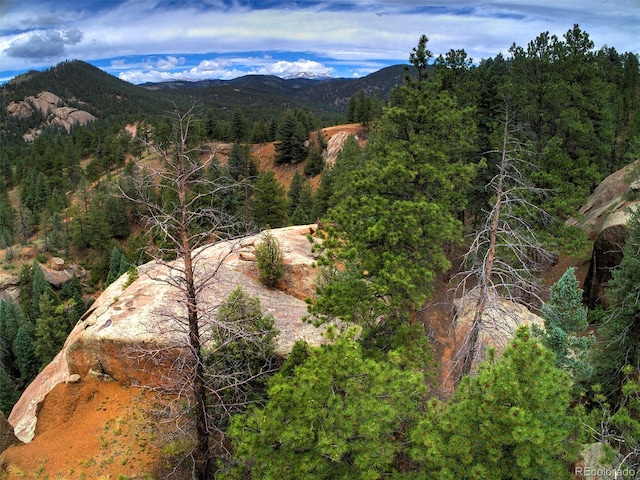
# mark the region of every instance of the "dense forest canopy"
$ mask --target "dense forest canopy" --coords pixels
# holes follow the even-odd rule
[[[548,330],[546,334],[521,329],[503,356],[479,366],[476,376],[463,378],[449,403],[434,399],[432,350],[416,317],[432,293],[435,278],[451,266],[450,250],[482,225],[501,192],[486,187],[503,171],[507,142],[517,144],[519,172],[531,188],[523,194],[521,205],[535,204],[544,213],[526,224],[557,255],[575,246],[582,233],[565,225],[604,177],[640,158],[640,67],[638,55],[606,46],[597,51],[589,35],[576,24],[560,38],[545,31],[525,45],[512,45],[507,54],[474,62],[462,49],[434,56],[424,35],[410,54],[400,86],[385,78],[386,94],[374,84],[383,74],[351,84],[347,80],[306,82],[304,89],[322,92],[305,98],[279,81],[242,79],[237,88],[218,84],[153,89],[130,85],[77,60],[19,78],[0,88],[0,249],[4,250],[3,268],[19,276],[20,301],[0,300],[0,408],[6,415],[25,387],[54,356],[95,292],[148,259],[148,245],[163,249],[163,236],[145,231],[145,214],[135,202],[135,176],[159,159],[152,152],[164,151],[167,167],[176,141],[176,112],[193,111],[188,138],[181,137],[183,150],[194,154],[194,184],[183,192],[188,200],[206,198],[223,217],[239,219],[253,230],[319,221],[325,228],[320,263],[322,276],[310,310],[318,322],[337,317],[361,328],[335,337],[335,344],[313,351],[302,344],[261,392],[256,408],[230,421],[230,438],[239,452],[229,478],[433,478],[436,472],[444,478],[567,478],[574,448],[564,451],[558,445],[583,442],[581,426],[596,428],[599,413],[606,412],[609,430],[593,436],[617,449],[630,465],[639,465],[638,386],[640,339],[637,335],[638,220],[632,220],[624,260],[611,285],[611,308],[588,313],[593,327],[608,343],[593,345],[594,355],[583,354],[587,344],[576,339],[586,327],[587,312],[578,305],[581,292],[569,275],[554,287],[551,305],[538,305]],[[45,90],[56,94],[69,106],[87,110],[99,120],[69,132],[49,125],[41,111],[23,119],[8,112],[7,106]],[[350,137],[334,164],[325,167],[322,153],[328,147],[320,129],[343,122],[361,123],[367,132],[365,147]],[[53,289],[44,279],[38,262],[54,255],[82,264],[88,273]],[[251,153],[251,145],[275,141],[274,167],[261,171]],[[170,209],[179,203],[169,183],[147,189],[153,204]],[[277,180],[274,169],[302,167],[287,187]],[[31,243],[40,249],[34,262],[19,263],[18,250]],[[197,190],[204,184],[218,184],[225,195]],[[224,159],[215,155],[220,142],[233,144]],[[364,431],[354,418],[361,415],[370,424]],[[307,431],[290,427],[314,419]],[[202,218],[195,233],[212,228]],[[380,456],[371,450],[382,435]],[[23,140],[25,133],[39,131],[32,141]],[[563,318],[559,312],[570,312],[577,318]]]

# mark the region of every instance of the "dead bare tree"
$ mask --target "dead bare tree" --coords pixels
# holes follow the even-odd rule
[[[166,323],[185,339],[184,348],[172,347],[142,350],[147,365],[170,362],[169,373],[159,386],[161,393],[169,393],[177,410],[190,409],[195,426],[195,446],[187,453],[193,460],[193,477],[199,480],[206,480],[215,466],[210,446],[215,427],[210,421],[211,397],[221,398],[226,388],[242,391],[241,386],[272,369],[267,364],[244,376],[232,371],[217,372],[216,375],[227,375],[227,382],[212,385],[211,370],[207,368],[205,357],[211,356],[211,349],[220,351],[240,338],[246,344],[259,341],[266,333],[262,331],[250,331],[244,322],[228,322],[217,314],[219,305],[212,303],[210,288],[217,276],[224,261],[237,245],[233,240],[249,235],[251,229],[245,222],[236,218],[221,207],[221,197],[240,188],[247,188],[247,184],[210,174],[207,167],[216,153],[208,150],[209,158],[202,160],[203,150],[189,144],[189,134],[197,114],[193,106],[184,112],[175,111],[174,140],[167,142],[144,142],[159,161],[136,170],[131,179],[121,185],[120,191],[123,196],[137,206],[141,224],[147,229],[150,237],[149,252],[159,267],[148,270],[148,275],[170,286],[175,293],[174,305],[160,307]],[[209,245],[227,241],[225,250],[213,260],[205,255]],[[176,424],[180,429],[190,424],[183,418]],[[222,405],[231,412],[236,410],[233,405]],[[241,398],[235,396],[233,402],[242,402]]]
[[[485,219],[477,231],[463,260],[466,269],[456,276],[456,297],[462,303],[471,296],[473,318],[470,328],[457,351],[456,363],[461,365],[461,374],[469,374],[480,353],[481,339],[483,330],[491,336],[505,336],[508,330],[506,312],[501,308],[494,308],[498,301],[505,299],[518,303],[529,305],[539,300],[539,283],[536,275],[544,264],[550,261],[552,256],[538,241],[533,225],[533,218],[544,219],[547,215],[531,201],[545,193],[527,180],[527,171],[534,167],[527,161],[524,146],[515,136],[517,132],[509,110],[509,104],[506,99],[502,133],[502,145],[500,149],[489,153],[500,154],[499,172],[491,179],[486,188],[493,193],[491,207],[485,214]],[[491,309],[496,315],[487,315]],[[466,310],[459,307],[458,312]]]

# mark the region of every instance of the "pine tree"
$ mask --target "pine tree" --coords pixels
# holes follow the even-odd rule
[[[31,293],[29,317],[34,324],[41,315],[40,302],[41,297],[45,294],[49,294],[50,297],[53,297],[53,292],[50,285],[45,278],[44,273],[39,263],[35,259],[31,267],[32,277],[32,289]]]
[[[309,177],[313,177],[321,173],[325,166],[325,162],[322,149],[318,145],[317,147],[312,148],[309,155],[304,167],[304,171],[305,175]]]
[[[287,193],[288,198],[290,207],[290,213],[291,215],[298,205],[300,192],[302,187],[305,182],[305,178],[296,170],[294,174],[290,183],[290,187]]]
[[[352,332],[334,343],[291,358],[299,365],[291,367],[286,364],[271,382],[266,407],[252,410],[246,415],[234,418],[229,432],[234,441],[234,453],[242,465],[237,478],[245,478],[242,474],[249,474],[249,478],[274,479],[330,479],[378,478],[398,472],[399,466],[396,462],[403,448],[402,438],[406,428],[416,419],[422,399],[426,391],[424,374],[412,368],[405,368],[400,354],[392,351],[382,362],[365,357]]]
[[[105,283],[105,287],[109,285],[119,278],[121,262],[122,262],[122,253],[117,246],[113,246],[111,252],[109,266],[109,271]]]
[[[534,325],[533,330],[536,335],[541,338],[543,345],[551,350],[555,355],[557,368],[566,370],[576,382],[590,375],[592,368],[585,355],[594,341],[593,336],[582,335],[588,326],[587,316],[588,310],[582,301],[583,293],[575,276],[574,268],[570,267],[551,288],[549,301],[542,305],[541,312],[545,327],[543,332]]]
[[[438,85],[424,79],[410,81],[399,90],[396,103],[386,109],[377,126],[376,133],[367,146],[365,168],[349,176],[344,192],[335,187],[333,194],[338,203],[330,212],[328,237],[322,244],[326,248],[323,260],[328,266],[327,281],[319,289],[314,312],[357,322],[376,330],[375,336],[386,342],[399,322],[412,318],[430,294],[435,275],[449,267],[444,245],[460,239],[462,233],[459,212],[464,208],[466,188],[476,168],[467,163],[474,131],[470,110],[459,108],[454,98],[438,89]],[[426,51],[426,37],[416,50],[416,68],[422,68],[423,55]]]
[[[35,378],[39,370],[39,365],[35,353],[33,325],[28,322],[22,322],[13,343],[13,349],[16,359],[16,363],[19,369],[22,384],[26,386],[29,382]]]
[[[304,143],[308,140],[308,131],[303,121],[297,118],[293,111],[287,111],[282,122],[279,127],[278,132],[278,137],[279,141],[276,145],[276,163],[280,164],[285,163],[295,164],[304,160],[307,154],[307,148]]]
[[[260,282],[270,287],[274,287],[284,274],[284,261],[278,240],[269,232],[265,232],[261,237],[261,243],[255,249],[255,253],[258,269]]]
[[[528,327],[520,327],[510,344],[497,362],[490,354],[490,360],[479,367],[477,376],[463,378],[450,402],[444,403],[435,399],[429,402],[425,416],[411,435],[413,443],[411,457],[419,463],[419,468],[435,478],[455,480],[462,478],[479,478],[495,480],[520,479],[570,479],[571,475],[567,465],[577,454],[575,445],[572,441],[578,430],[579,421],[570,411],[569,376],[556,368],[553,354],[531,335]]]
[[[285,226],[288,221],[288,209],[289,209],[284,186],[277,180],[273,171],[266,171],[261,173],[255,184],[254,193],[254,197],[251,203],[251,217],[254,223],[260,227],[268,227],[275,228]]]
[[[9,375],[2,369],[0,369],[0,409],[6,418],[8,417],[13,407],[20,397],[20,393]]]
[[[13,348],[14,342],[22,322],[21,313],[17,304],[0,299],[0,371],[4,371],[10,378],[17,379],[20,374]]]
[[[278,333],[274,326],[274,317],[270,314],[263,314],[259,298],[248,295],[241,287],[236,287],[219,307],[216,316],[216,322],[224,326],[220,328],[213,327],[214,346],[205,349],[203,358],[207,371],[207,380],[209,391],[214,393],[210,409],[211,426],[216,429],[222,447],[227,438],[226,433],[232,414],[245,413],[250,406],[264,403],[268,381],[279,365],[274,348],[273,340]],[[243,336],[236,335],[239,330],[244,332]]]
[[[40,298],[40,310],[41,314],[36,322],[35,330],[34,351],[41,367],[45,367],[59,352],[63,346],[72,326],[63,305],[57,305],[54,298],[49,292],[45,292]]]

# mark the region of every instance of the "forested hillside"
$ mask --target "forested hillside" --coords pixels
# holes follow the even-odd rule
[[[588,312],[582,305],[580,287],[570,269],[548,293],[539,282],[542,269],[563,254],[589,255],[589,241],[581,230],[567,225],[603,178],[640,158],[640,58],[608,46],[597,51],[587,32],[574,25],[561,39],[544,32],[524,46],[513,45],[507,54],[475,62],[461,49],[434,57],[425,36],[419,39],[401,75],[398,66],[360,80],[289,80],[245,77],[232,82],[132,86],[81,62],[68,62],[11,82],[1,88],[0,239],[3,272],[19,277],[17,296],[0,300],[0,410],[7,414],[23,389],[58,352],[68,333],[98,292],[122,274],[151,259],[183,259],[185,306],[198,303],[190,258],[204,240],[232,238],[237,231],[257,231],[294,224],[320,223],[318,295],[308,301],[310,314],[318,324],[337,318],[358,329],[334,334],[333,344],[316,350],[300,343],[276,375],[237,393],[243,400],[225,398],[195,369],[193,384],[195,433],[179,444],[198,478],[312,478],[571,478],[570,466],[582,444],[601,440],[615,453],[614,467],[640,467],[638,388],[640,338],[637,334],[640,214],[633,214],[623,260],[610,286],[610,303]],[[455,391],[445,399],[423,313],[439,276],[448,271],[466,295],[473,289],[475,316],[453,371]],[[546,329],[519,328],[499,360],[481,346],[484,310],[497,296],[540,313]],[[17,119],[6,106],[46,90],[98,117],[92,124],[67,131],[44,126],[44,114]],[[361,123],[367,138],[349,138],[334,164],[325,165],[326,140],[321,128],[340,123]],[[77,276],[56,287],[47,282],[39,265],[53,256],[80,266]],[[189,346],[199,366],[228,361],[205,349],[197,334],[196,308],[188,309]],[[252,153],[257,144],[273,143],[275,150],[273,167],[260,168]],[[249,366],[264,361],[262,347],[247,354],[241,341],[231,347]],[[277,182],[277,169],[297,170],[289,184]],[[472,251],[453,273],[451,252]],[[25,245],[38,248],[34,259],[19,258]],[[42,132],[31,142],[22,135],[40,125]],[[225,401],[244,406],[221,413]]]

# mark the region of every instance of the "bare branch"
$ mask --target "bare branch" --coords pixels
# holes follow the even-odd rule
[[[505,117],[503,123],[502,148],[493,152],[500,154],[499,170],[485,188],[495,193],[490,209],[485,212],[485,219],[471,241],[470,247],[463,259],[464,269],[455,278],[455,297],[460,299],[453,328],[461,315],[469,311],[465,304],[473,302],[473,318],[469,331],[458,346],[456,363],[461,366],[461,374],[469,374],[477,361],[483,357],[481,338],[486,335],[498,340],[505,338],[513,333],[508,326],[508,319],[504,318],[508,313],[499,307],[499,299],[529,305],[540,300],[537,274],[543,265],[551,261],[552,255],[546,251],[537,239],[532,222],[534,218],[544,219],[547,215],[529,199],[546,193],[541,189],[534,186],[527,179],[526,172],[531,170],[532,166],[526,159],[524,145],[515,139],[515,133],[507,102],[505,102]]]

